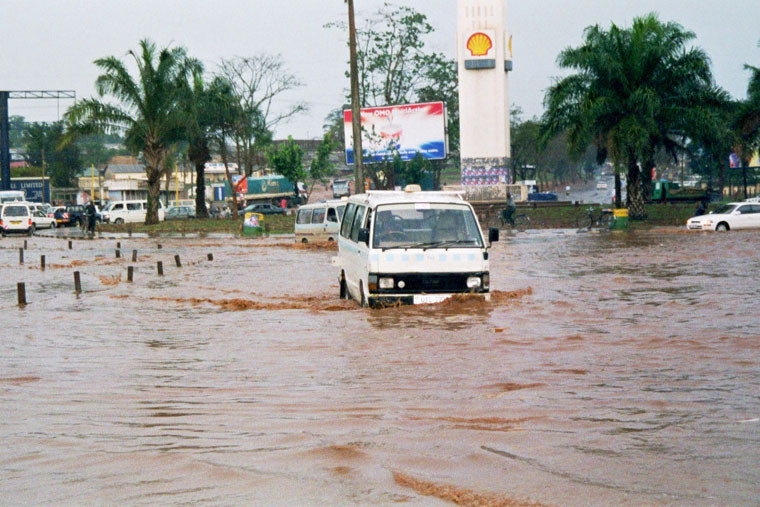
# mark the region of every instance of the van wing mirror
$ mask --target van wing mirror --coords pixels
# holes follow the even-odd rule
[[[368,245],[369,243],[369,229],[367,228],[360,228],[359,231],[358,237],[358,241],[364,243]]]
[[[494,227],[490,227],[492,228],[489,228],[489,242],[491,243],[498,242],[499,240],[499,229]]]

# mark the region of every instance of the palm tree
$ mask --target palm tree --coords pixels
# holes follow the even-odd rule
[[[67,136],[69,140],[78,135],[102,132],[111,133],[124,132],[126,146],[136,154],[142,154],[148,182],[148,207],[145,224],[158,223],[158,201],[160,189],[160,179],[164,169],[166,156],[172,145],[182,139],[185,133],[185,118],[181,98],[186,88],[187,75],[200,68],[199,62],[188,57],[185,49],[180,47],[157,49],[154,43],[148,40],[141,40],[139,53],[131,50],[126,54],[134,59],[137,69],[136,76],[131,76],[124,62],[115,57],[100,58],[94,62],[103,72],[95,81],[98,97],[79,101],[67,111],[64,117],[67,127]],[[102,100],[107,97],[113,100]]]
[[[647,168],[660,148],[674,154],[684,151],[684,140],[690,135],[718,128],[720,115],[715,110],[726,101],[726,94],[713,84],[708,57],[701,49],[686,47],[696,36],[675,23],[661,23],[654,13],[634,20],[632,28],[623,29],[613,24],[608,32],[596,25],[586,28],[585,41],[579,48],[567,48],[558,57],[559,67],[573,69],[578,72],[555,83],[546,94],[542,133],[545,140],[566,130],[572,151],[579,153],[590,144],[596,145],[600,161],[610,156],[617,165],[628,169],[627,190],[630,216],[635,219],[646,219],[640,164]]]

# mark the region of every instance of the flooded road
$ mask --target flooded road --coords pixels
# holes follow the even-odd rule
[[[3,504],[386,504],[399,502],[433,505],[454,501],[472,505],[519,505],[522,500],[551,505],[756,505],[760,496],[760,324],[756,291],[760,265],[760,233],[688,234],[674,228],[627,234],[577,234],[571,231],[545,231],[508,237],[492,250],[493,303],[464,302],[369,311],[339,300],[332,250],[262,246],[263,240],[177,239],[122,239],[122,258],[115,259],[115,240],[75,241],[71,251],[63,239],[29,238],[24,267],[17,264],[22,238],[0,239],[0,408],[0,495]],[[16,307],[16,282],[26,282],[28,307]],[[82,273],[83,295],[74,295],[73,271]],[[134,283],[126,283],[128,265],[136,266]],[[163,261],[165,276],[156,276],[158,260]],[[40,270],[39,255],[46,255],[47,270]],[[182,267],[175,267],[174,255],[181,255]]]

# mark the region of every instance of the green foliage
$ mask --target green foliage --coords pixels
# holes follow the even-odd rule
[[[708,57],[702,49],[687,46],[696,36],[676,23],[661,23],[654,13],[634,20],[632,28],[621,28],[613,24],[608,31],[596,25],[585,29],[585,40],[581,46],[564,50],[558,57],[560,67],[576,71],[552,85],[546,96],[542,135],[544,142],[565,131],[569,144],[574,153],[582,153],[588,145],[594,145],[602,156],[610,156],[616,164],[628,168],[628,193],[631,218],[644,218],[642,178],[638,165],[649,167],[659,149],[663,149],[673,156],[684,151],[685,138],[718,135],[723,126],[720,112],[725,106],[728,96],[713,83]]]
[[[309,170],[309,174],[313,182],[316,181],[326,182],[327,178],[334,173],[335,167],[330,158],[331,153],[337,148],[336,144],[330,133],[325,133],[317,149],[315,156],[312,161]]]
[[[267,158],[270,168],[293,183],[297,194],[297,183],[302,182],[306,179],[307,175],[303,165],[303,150],[296,144],[290,135],[287,140],[276,146],[271,147],[267,154]]]
[[[50,177],[52,185],[58,187],[69,187],[76,186],[76,177],[81,165],[79,148],[75,145],[69,145],[61,147],[61,140],[64,136],[63,125],[60,121],[52,124],[42,123],[27,123],[21,139],[26,147],[26,154],[28,162],[33,166],[42,167],[43,163],[43,152],[46,171],[46,175]]]
[[[9,118],[9,144],[10,148],[21,148],[23,145],[23,135],[26,125],[24,117],[16,115],[11,115]]]
[[[188,74],[200,68],[200,62],[188,57],[185,49],[180,47],[159,49],[150,40],[141,40],[139,52],[131,50],[127,53],[136,63],[137,75],[130,75],[125,63],[116,57],[107,57],[96,60],[95,64],[102,71],[95,84],[99,99],[91,98],[79,101],[67,111],[64,117],[66,125],[66,135],[63,142],[70,143],[81,135],[124,133],[125,144],[135,156],[140,152],[145,160],[149,191],[146,224],[158,222],[158,200],[160,178],[164,169],[164,161],[171,146],[184,138],[186,117],[181,97],[185,94]]]

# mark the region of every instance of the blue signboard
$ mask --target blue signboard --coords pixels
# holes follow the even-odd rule
[[[48,178],[45,179],[43,191],[43,183],[41,178],[14,178],[16,179],[11,179],[10,190],[19,190],[25,192],[26,200],[32,202],[50,202],[50,182]]]

